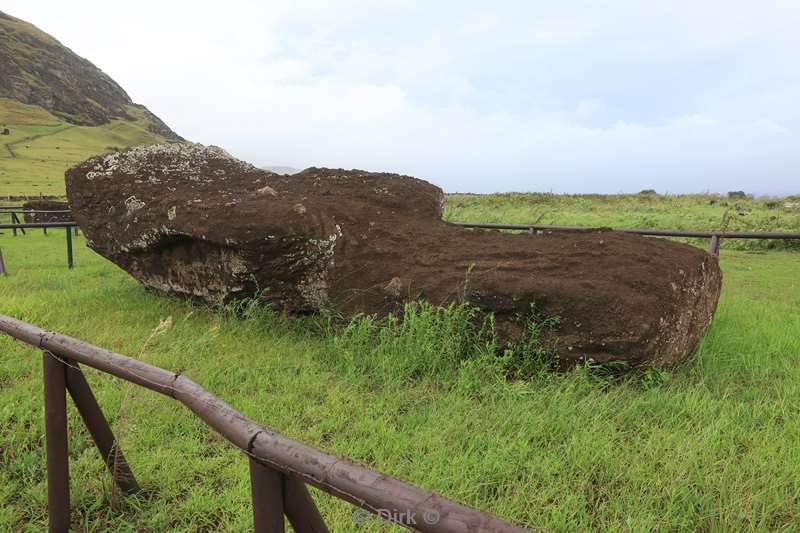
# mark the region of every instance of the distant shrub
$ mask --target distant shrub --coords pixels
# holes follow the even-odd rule
[[[781,204],[780,203],[776,201],[770,200],[771,201],[767,201],[764,203],[764,207],[768,209],[775,209],[781,206]]]
[[[747,199],[748,195],[743,191],[731,191],[727,193],[727,197],[730,199]]]
[[[637,194],[646,196],[649,195],[656,195],[658,194],[656,190],[652,189],[645,189],[641,191]]]

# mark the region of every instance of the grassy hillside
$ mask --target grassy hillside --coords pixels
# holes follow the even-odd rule
[[[65,122],[38,106],[24,104],[7,98],[0,98],[0,132],[7,128],[11,135],[0,135],[0,196],[11,195],[61,195],[65,193],[63,175],[67,168],[93,155],[128,146],[166,142],[171,140],[151,131],[149,115],[136,106],[128,106],[128,112],[134,120],[116,119],[99,126],[79,126]]]
[[[232,309],[220,311],[149,293],[123,272],[77,242],[75,271],[65,269],[63,231],[51,231],[47,238],[34,231],[23,237],[0,236],[1,245],[11,275],[0,279],[0,311],[190,376],[248,415],[285,434],[432,489],[525,526],[552,531],[800,531],[800,322],[799,253],[723,251],[724,286],[717,315],[696,356],[676,368],[641,371],[616,379],[599,369],[583,368],[564,374],[542,373],[526,381],[507,381],[503,363],[488,354],[485,347],[451,342],[465,324],[453,315],[408,316],[408,328],[376,330],[362,319],[343,330],[332,330],[324,319],[292,319],[255,307],[247,308],[244,319],[236,319]],[[111,490],[106,473],[74,409],[70,406],[73,521],[79,531],[248,531],[251,527],[247,461],[175,402],[89,370],[88,377],[145,492],[142,496],[119,500]],[[40,353],[0,335],[0,531],[44,530],[46,517]],[[332,532],[400,530],[383,525],[355,525],[351,506],[315,492]],[[550,211],[553,221],[578,222],[579,211]],[[497,203],[492,211],[460,212],[459,218],[478,219],[505,207]]]
[[[68,123],[77,125],[98,126],[109,124],[113,119],[134,120],[145,114],[148,119],[148,128],[154,133],[176,140],[182,139],[143,105],[134,104],[124,89],[100,69],[86,59],[76,54],[57,40],[32,24],[0,11],[0,97],[7,98],[23,103],[39,106]],[[138,110],[131,114],[132,106]]]
[[[63,173],[68,167],[93,155],[129,146],[183,140],[146,107],[134,103],[122,87],[88,60],[79,56],[56,39],[30,23],[0,11],[0,134],[7,130],[10,134],[0,136],[0,197],[11,195],[64,195]]]

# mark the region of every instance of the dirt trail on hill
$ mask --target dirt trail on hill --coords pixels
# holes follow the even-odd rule
[[[12,147],[21,143],[34,141],[41,138],[51,136],[76,127],[73,125],[67,125],[62,127],[55,131],[42,134],[34,135],[22,138],[12,142],[3,145],[10,154],[12,158],[19,158],[19,155],[14,152]]]

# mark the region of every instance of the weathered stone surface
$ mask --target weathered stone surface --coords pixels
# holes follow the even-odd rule
[[[73,212],[92,248],[122,267],[149,288],[218,303],[241,296],[261,294],[266,301],[295,314],[330,308],[346,314],[361,312],[384,314],[396,311],[406,302],[422,298],[438,305],[462,299],[496,315],[498,330],[504,339],[513,339],[522,331],[518,321],[534,304],[541,313],[560,316],[558,351],[562,362],[624,360],[661,364],[680,360],[694,349],[711,321],[721,288],[721,274],[716,258],[697,248],[664,240],[602,230],[522,235],[470,231],[441,221],[443,191],[411,176],[312,168],[291,176],[276,175],[235,159],[219,148],[176,144],[132,149],[91,159],[67,171],[67,192]]]

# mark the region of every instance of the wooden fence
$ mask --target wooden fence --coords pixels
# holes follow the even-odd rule
[[[527,530],[382,473],[377,472],[287,438],[254,422],[187,377],[89,344],[67,336],[47,331],[5,315],[0,315],[0,331],[43,351],[45,424],[47,467],[49,532],[66,533],[70,527],[69,473],[66,398],[68,392],[111,474],[113,480],[125,495],[137,492],[139,486],[79,366],[83,364],[179,401],[248,457],[250,472],[254,530],[258,533],[283,533],[285,516],[297,533],[323,533],[329,531],[305,485],[309,484],[378,516],[382,519],[420,532],[465,533],[521,533]]]

